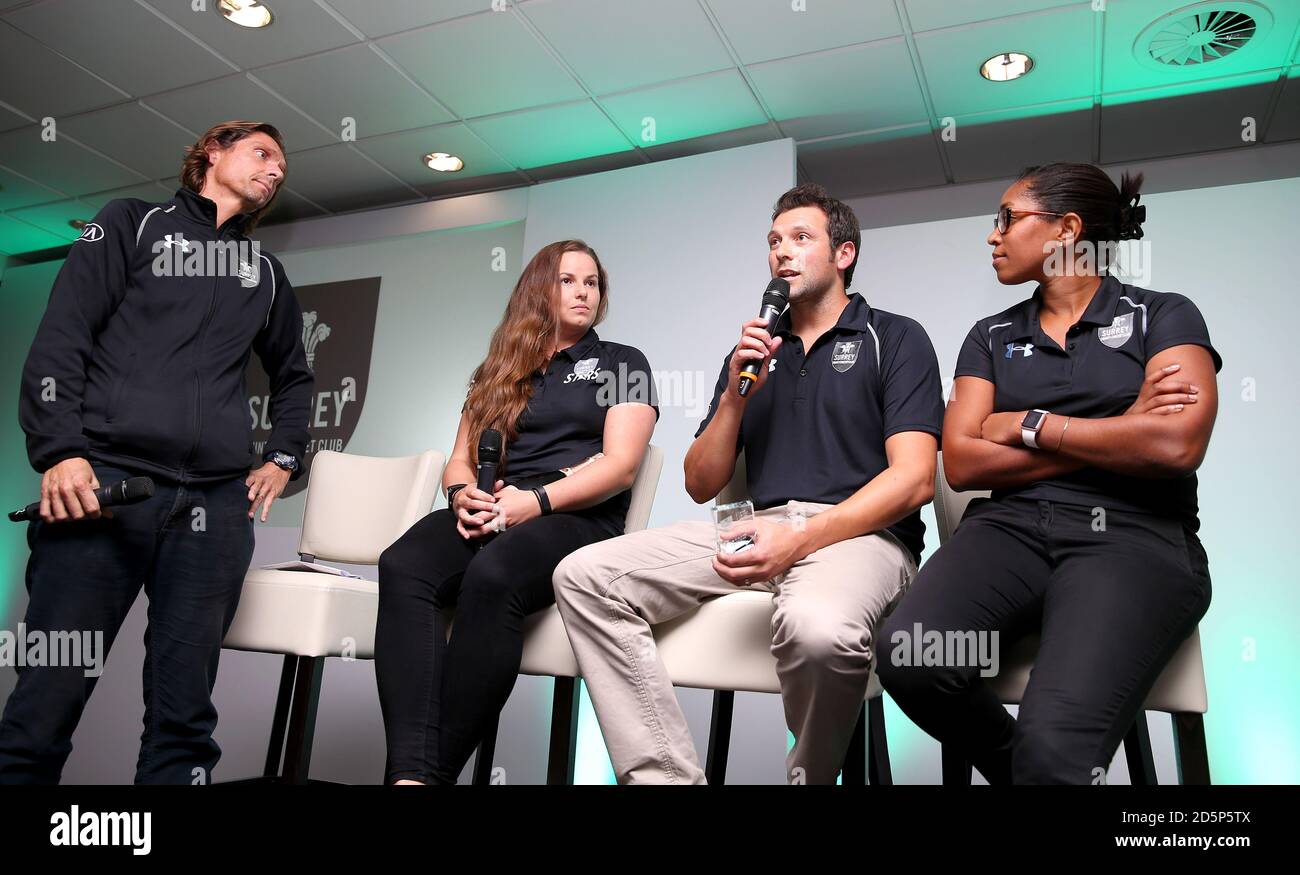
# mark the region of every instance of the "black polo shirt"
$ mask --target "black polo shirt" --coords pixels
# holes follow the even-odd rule
[[[577,465],[603,449],[605,416],[611,406],[622,403],[645,403],[654,407],[657,420],[659,413],[651,369],[645,356],[637,348],[601,340],[592,328],[578,342],[556,354],[543,371],[534,374],[532,394],[519,422],[519,436],[505,447],[506,481],[509,485],[523,479]],[[630,491],[624,491],[589,511],[605,513],[623,520],[630,502]]]
[[[954,375],[979,377],[995,384],[995,412],[1041,409],[1067,416],[1102,418],[1123,415],[1139,394],[1150,357],[1175,345],[1196,344],[1209,350],[1217,373],[1223,362],[1211,343],[1203,315],[1189,299],[1179,294],[1156,292],[1121,283],[1116,277],[1105,277],[1083,315],[1068,331],[1064,350],[1040,328],[1041,286],[1029,300],[976,323],[964,342]],[[1197,479],[1195,474],[1174,478],[1144,478],[1088,467],[1068,475],[992,493],[997,498],[1009,495],[1173,516],[1197,530]]]
[[[749,493],[758,510],[778,506],[790,500],[836,504],[846,499],[888,467],[884,443],[889,436],[906,431],[921,431],[940,438],[944,406],[938,364],[929,336],[914,319],[871,308],[859,294],[852,294],[836,325],[820,337],[806,353],[798,336],[792,333],[790,311],[781,316],[774,333],[785,340],[770,364],[765,386],[750,397],[743,416],[736,449],[745,451]],[[924,525],[917,510],[887,528],[919,561],[924,542]],[[697,438],[711,420],[722,392],[727,390],[728,366],[735,347],[724,359],[709,411],[697,430]]]

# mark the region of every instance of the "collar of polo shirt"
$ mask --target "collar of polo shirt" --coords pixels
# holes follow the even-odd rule
[[[558,356],[563,355],[568,357],[569,361],[576,361],[584,357],[597,343],[601,342],[601,335],[595,333],[595,328],[588,328],[575,345],[565,347],[554,355]]]
[[[584,336],[571,346],[559,351],[558,355],[565,355],[572,361],[576,362],[587,355],[599,342],[599,337],[594,329],[589,329]]]
[[[1122,290],[1120,281],[1113,276],[1108,275],[1103,278],[1102,282],[1078,323],[1109,326],[1115,318],[1115,310]],[[1006,335],[1007,339],[1033,338],[1039,327],[1039,317],[1042,300],[1042,288],[1040,284],[1023,307],[1019,308],[1013,318],[1010,333]]]
[[[860,333],[864,333],[868,331],[871,309],[864,298],[859,293],[852,293],[848,295],[849,300],[832,330],[838,331],[845,329]],[[780,335],[793,336],[791,312],[791,308],[787,308],[778,321],[773,336]]]

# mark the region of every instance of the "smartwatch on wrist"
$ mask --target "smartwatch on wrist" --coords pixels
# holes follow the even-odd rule
[[[461,484],[456,484],[448,487],[446,495],[449,508],[454,507],[454,499],[457,493],[468,486],[468,484],[463,483]]]
[[[1045,421],[1048,411],[1041,409],[1035,409],[1026,413],[1021,425],[1021,437],[1025,446],[1036,449],[1040,448],[1037,442],[1037,437]]]

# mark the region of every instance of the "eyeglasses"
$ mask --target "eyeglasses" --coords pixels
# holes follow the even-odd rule
[[[1005,234],[1014,220],[1030,215],[1044,215],[1060,217],[1066,214],[1054,212],[1026,210],[1020,211],[1014,211],[1009,207],[1001,207],[994,218],[994,226],[1000,234]]]

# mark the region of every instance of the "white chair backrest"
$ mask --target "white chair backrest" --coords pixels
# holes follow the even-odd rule
[[[719,505],[746,500],[750,497],[747,484],[746,463],[743,449],[738,455],[732,477],[719,493],[714,501]]]
[[[630,503],[625,520],[625,533],[643,530],[647,527],[663,465],[663,450],[651,443],[647,448],[631,489]]]
[[[437,495],[445,458],[441,452],[429,450],[418,455],[394,458],[364,456],[330,451],[318,452],[312,462],[299,551],[325,561],[370,565],[377,564],[381,553],[417,521],[429,512]]]
[[[991,493],[987,490],[954,491],[949,485],[944,474],[942,451],[939,451],[936,465],[936,480],[934,494],[934,506],[940,543],[945,543],[956,528],[971,501],[976,498],[989,497]]]

